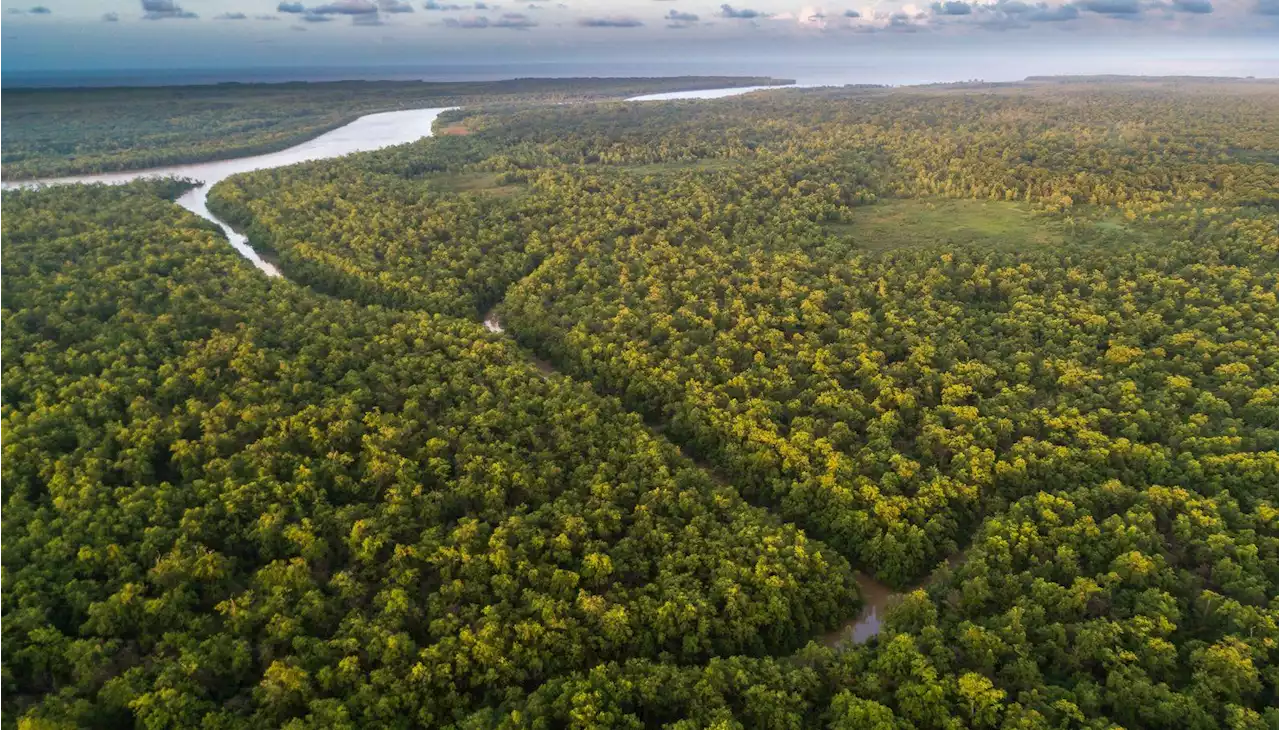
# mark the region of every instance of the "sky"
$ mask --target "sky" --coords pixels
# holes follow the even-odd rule
[[[162,76],[197,69],[291,68],[294,76],[305,77],[304,69],[398,68],[440,78],[705,73],[773,74],[809,83],[912,83],[969,79],[1004,80],[1045,73],[1118,73],[1277,76],[1277,0],[842,0],[819,4],[779,0],[503,0],[298,0],[0,0],[0,53],[5,81],[28,72],[142,69]]]

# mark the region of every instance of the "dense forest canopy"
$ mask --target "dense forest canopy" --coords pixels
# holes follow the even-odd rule
[[[209,206],[277,258],[288,282],[263,279],[201,222],[167,202],[181,186],[159,182],[4,194],[4,721],[40,727],[901,728],[1263,728],[1277,725],[1277,624],[1277,94],[1273,84],[1079,81],[1009,87],[792,90],[717,101],[457,110],[437,123],[465,132],[371,153],[237,176],[215,186]],[[879,636],[862,645],[810,642],[858,613],[860,572],[902,589]]]
[[[0,94],[2,117],[2,171],[4,180],[116,171],[254,155],[284,149],[370,113],[415,108],[573,102],[674,91],[792,83],[767,77],[689,77],[653,78],[523,79],[483,82],[298,82],[271,84],[228,83],[185,87],[140,87],[65,89],[9,89]]]
[[[624,657],[687,662],[734,654],[764,655],[791,650],[857,606],[848,562],[720,486],[613,401],[563,377],[543,378],[508,344],[474,323],[426,313],[367,308],[264,279],[195,219],[138,185],[123,188],[77,187],[4,194],[5,677],[7,716],[34,702],[75,726],[111,726],[131,717],[150,727],[189,727],[208,722],[274,725],[308,708],[311,690],[343,698],[338,710],[384,723],[438,724],[460,711],[555,675]]]

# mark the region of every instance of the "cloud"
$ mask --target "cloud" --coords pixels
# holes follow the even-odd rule
[[[43,6],[33,6],[28,12],[34,15],[48,15],[53,12],[47,7]]]
[[[918,22],[928,17],[925,12],[908,13],[904,11],[897,11],[887,16],[887,22],[882,26],[854,26],[853,31],[861,33],[891,32],[896,33],[916,33],[927,28]],[[877,16],[882,19],[886,16]]]
[[[112,12],[108,12],[101,15],[103,22],[119,22],[119,17],[118,13]]]
[[[456,11],[468,9],[464,6],[450,3],[444,4],[436,2],[436,0],[427,0],[423,5],[424,9],[431,11]]]
[[[968,3],[961,0],[947,0],[944,2],[934,2],[932,6],[933,13],[937,15],[958,16],[972,14],[972,8]]]
[[[452,18],[445,19],[444,23],[447,27],[463,29],[479,29],[489,27],[490,23],[489,19],[484,16],[470,16],[456,19]]]
[[[1214,9],[1210,0],[1173,0],[1172,6],[1175,11],[1197,14],[1208,14],[1212,13]]]
[[[214,17],[215,20],[244,20],[248,17],[246,14],[239,12],[226,12]]]
[[[277,7],[277,12],[289,14],[301,14],[307,11],[302,2],[280,2]]]
[[[260,15],[255,15],[254,18],[255,20],[264,21],[277,21],[280,19],[278,16],[269,14],[262,14]]]
[[[739,19],[752,19],[769,17],[767,14],[751,9],[744,8],[738,9],[726,3],[720,6],[720,17]]]
[[[667,27],[673,29],[681,29],[690,27],[699,21],[699,16],[695,14],[686,12],[679,11],[672,9],[663,18],[667,23]]]
[[[143,18],[148,20],[175,19],[193,19],[199,17],[195,13],[186,11],[172,0],[141,0],[141,5],[144,12]]]
[[[1079,12],[1074,5],[1065,5],[1054,7],[1041,3],[1031,12],[1026,15],[1026,20],[1033,22],[1061,22],[1073,20],[1079,17]]]
[[[538,26],[538,23],[526,15],[519,13],[504,13],[498,18],[491,21],[487,16],[467,16],[459,18],[449,18],[444,20],[444,24],[448,27],[460,29],[504,28],[518,30],[522,30]]]
[[[522,30],[538,26],[538,23],[526,15],[519,13],[505,13],[491,24],[495,27]]]
[[[380,11],[393,14],[410,13],[414,12],[413,6],[410,3],[399,0],[378,0],[378,7]]]
[[[386,24],[376,12],[371,14],[360,14],[352,16],[352,25],[361,26],[382,26]]]
[[[1089,12],[1111,15],[1136,15],[1142,11],[1137,0],[1083,0],[1075,5]]]
[[[379,8],[370,0],[333,0],[335,1],[309,9],[308,13],[319,15],[357,15],[376,14]]]
[[[608,17],[590,18],[579,18],[577,22],[577,26],[591,28],[631,28],[640,27],[644,25],[640,20],[634,18],[623,16],[606,16]]]
[[[843,12],[842,16],[845,18],[855,19],[861,17],[861,14],[858,10],[848,9]]]
[[[826,14],[822,9],[813,7],[805,7],[797,14],[796,21],[801,25],[816,28],[826,28]]]
[[[1280,15],[1280,3],[1275,0],[1259,0],[1253,10],[1255,14],[1267,16],[1275,16]]]
[[[288,27],[293,31],[304,32],[308,31],[308,28],[298,25],[292,25]]]
[[[981,17],[975,21],[978,26],[988,30],[999,31],[1030,28],[1028,15],[1034,12],[1035,8],[1022,0],[998,0],[993,4],[972,4],[972,10]],[[1041,7],[1048,8],[1045,4],[1041,3]]]
[[[490,9],[488,5],[484,2],[474,2],[473,8],[477,10],[486,10]]]

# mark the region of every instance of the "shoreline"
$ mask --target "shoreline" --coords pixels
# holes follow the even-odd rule
[[[464,105],[473,108],[518,102],[521,92],[504,90],[501,85],[516,84],[587,82],[607,83],[633,81],[638,84],[667,82],[679,85],[686,78],[689,83],[677,91],[655,92],[624,97],[605,89],[599,92],[564,90],[565,95],[578,95],[586,102],[629,101],[633,98],[673,93],[683,94],[746,88],[764,88],[760,82],[768,82],[769,86],[794,86],[796,80],[753,76],[727,77],[699,76],[672,76],[668,77],[618,77],[514,78],[485,82],[417,82],[426,85],[466,87],[482,84],[497,86],[492,94],[461,95],[444,93],[434,99],[423,99],[429,106],[414,105],[370,106],[332,122],[273,141],[229,147],[212,154],[184,154],[179,151],[148,167],[132,167],[125,164],[112,164],[110,159],[96,163],[100,169],[70,165],[73,169],[45,174],[9,173],[6,165],[0,164],[0,183],[24,183],[48,180],[57,181],[78,177],[146,172],[180,165],[196,165],[265,155],[290,149],[342,128],[370,115],[442,107],[456,108]],[[117,93],[159,94],[165,92],[233,90],[251,94],[255,89],[279,89],[291,86],[322,88],[342,85],[371,86],[383,83],[411,85],[408,81],[383,82],[374,80],[342,80],[338,81],[294,81],[263,83],[228,82],[213,84],[144,86],[19,87],[3,89],[6,96],[28,97],[40,95],[75,94],[95,95]],[[529,104],[551,103],[529,100]],[[541,93],[536,90],[523,93]]]

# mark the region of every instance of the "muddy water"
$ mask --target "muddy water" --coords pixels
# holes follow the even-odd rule
[[[936,571],[920,583],[902,591],[896,591],[866,574],[855,571],[855,579],[864,603],[863,607],[858,615],[848,620],[837,629],[821,636],[818,641],[827,646],[835,648],[842,645],[864,643],[879,633],[887,610],[898,597],[928,586],[939,575]],[[948,568],[954,568],[965,560],[968,549],[949,555],[944,562]]]
[[[864,604],[859,614],[847,621],[839,628],[822,636],[819,641],[826,646],[835,647],[849,643],[858,644],[863,643],[878,634],[891,599],[900,594],[866,574],[858,572],[854,575]]]

